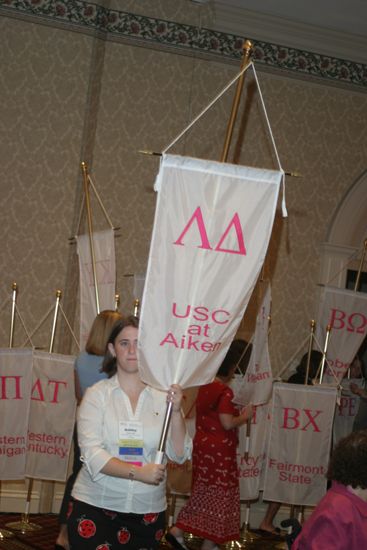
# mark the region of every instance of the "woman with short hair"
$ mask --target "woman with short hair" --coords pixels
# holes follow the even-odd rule
[[[311,516],[305,523],[300,534],[293,543],[292,550],[361,550],[367,548],[367,431],[354,432],[339,441],[332,454],[327,475],[329,480],[332,480],[332,485],[315,509]]]

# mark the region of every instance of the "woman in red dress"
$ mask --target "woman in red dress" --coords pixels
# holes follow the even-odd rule
[[[201,550],[215,550],[219,544],[238,539],[240,534],[240,501],[238,471],[236,453],[238,441],[237,428],[245,424],[252,414],[251,404],[239,413],[232,402],[233,392],[227,384],[233,376],[238,361],[238,353],[230,348],[213,382],[201,387],[198,393],[196,405],[196,430],[193,449],[193,478],[190,498],[179,514],[176,523],[166,535],[166,540],[177,550],[185,549],[183,534],[184,530],[204,539]]]

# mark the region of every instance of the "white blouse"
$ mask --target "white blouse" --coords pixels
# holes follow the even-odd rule
[[[143,464],[154,462],[160,438],[167,405],[166,400],[167,393],[148,386],[141,392],[135,412],[133,413],[129,398],[121,388],[116,375],[109,379],[103,380],[87,389],[79,408],[77,428],[83,466],[73,486],[72,497],[98,507],[120,512],[144,514],[150,512],[158,513],[166,509],[166,485],[165,480],[157,486],[123,478],[111,476],[101,473],[101,469],[112,457],[119,458],[119,426],[122,421],[138,421],[142,423],[143,431]],[[183,456],[179,457],[174,452],[169,432],[165,450],[168,457],[175,462],[181,463],[190,458],[192,449],[192,439],[186,434]]]

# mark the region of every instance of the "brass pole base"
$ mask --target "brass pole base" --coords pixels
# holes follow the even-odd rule
[[[4,540],[5,539],[14,537],[16,535],[13,532],[5,529],[0,528],[0,541]]]
[[[191,549],[199,550],[201,547],[202,541],[203,539],[194,535],[190,533],[185,532],[184,535],[184,542],[187,547]]]
[[[250,528],[249,524],[243,524],[240,535],[240,540],[242,544],[245,543],[250,543],[255,542],[255,541],[260,539],[260,536],[250,530]]]
[[[29,516],[26,514],[22,514],[21,519],[20,521],[12,522],[7,523],[6,526],[17,531],[19,531],[23,534],[26,534],[28,532],[37,531],[42,529],[42,526],[36,524],[29,521]]]
[[[219,547],[225,550],[237,549],[241,549],[242,548],[242,544],[238,541],[234,540],[235,541],[230,541],[222,545]]]

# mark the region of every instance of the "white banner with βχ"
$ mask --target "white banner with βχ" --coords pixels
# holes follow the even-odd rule
[[[311,386],[282,383],[275,383],[273,387],[273,404],[272,408],[270,437],[264,486],[264,500],[274,501],[297,505],[316,505],[324,494],[326,490],[326,474],[329,460],[333,422],[337,393],[336,387]]]
[[[273,224],[282,172],[259,169],[191,158],[165,155],[158,175],[159,189],[141,312],[138,349],[140,374],[144,382],[165,390],[173,383],[180,383],[183,388],[205,384],[211,381],[224,357],[242,318],[264,260]]]

